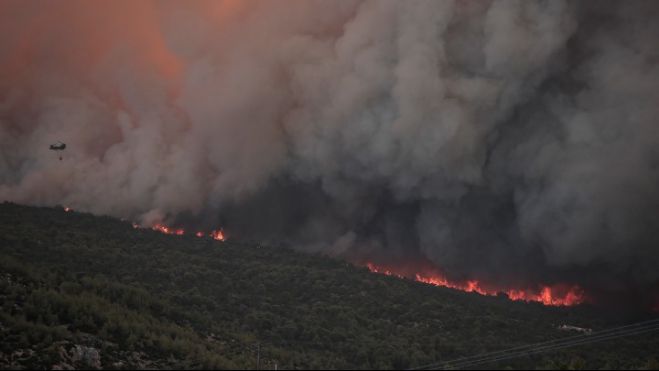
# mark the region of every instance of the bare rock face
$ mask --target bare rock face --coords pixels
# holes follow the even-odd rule
[[[79,345],[75,345],[74,347],[70,349],[67,355],[68,361],[72,364],[81,366],[85,368],[96,369],[101,369],[101,361],[100,352],[96,348]]]

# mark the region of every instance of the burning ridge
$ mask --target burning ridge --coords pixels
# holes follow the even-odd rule
[[[417,273],[410,277],[397,272],[395,268],[386,267],[367,262],[365,265],[371,272],[413,280],[435,286],[445,287],[467,292],[472,292],[487,296],[496,296],[504,294],[511,300],[515,301],[536,302],[550,306],[572,306],[582,304],[587,302],[587,298],[582,288],[577,285],[568,285],[564,284],[550,285],[542,285],[536,288],[518,289],[492,289],[487,285],[477,280],[468,280],[463,282],[451,281],[437,271]]]

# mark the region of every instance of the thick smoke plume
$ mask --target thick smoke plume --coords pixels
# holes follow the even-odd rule
[[[30,204],[55,205],[151,223],[224,227],[231,236],[292,244],[301,249],[360,259],[399,262],[429,261],[453,279],[480,279],[501,286],[572,282],[596,292],[647,292],[659,283],[659,2],[467,1],[165,1],[49,2],[4,0],[0,10],[0,199]],[[68,143],[62,161],[47,147],[58,140]]]

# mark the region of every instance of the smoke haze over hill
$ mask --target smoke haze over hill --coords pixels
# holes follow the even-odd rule
[[[402,262],[428,261],[455,279],[475,278],[503,286],[569,281],[598,292],[656,290],[659,282],[659,68],[659,2],[466,1],[288,1],[120,2],[72,2],[2,1],[0,11],[0,199],[39,205],[63,204],[76,209],[141,221],[200,226],[221,225],[236,237],[292,243],[300,249],[360,259]],[[62,162],[47,146],[60,140],[68,144]]]

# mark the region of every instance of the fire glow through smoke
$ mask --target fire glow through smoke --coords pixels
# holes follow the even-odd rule
[[[572,306],[581,304],[586,302],[586,298],[582,289],[576,285],[565,285],[543,286],[538,290],[524,290],[518,289],[496,290],[485,288],[485,285],[477,280],[468,280],[462,283],[454,282],[450,281],[437,272],[431,273],[417,273],[411,278],[416,281],[435,286],[445,287],[467,292],[472,292],[487,296],[496,296],[502,293],[506,295],[509,299],[514,301],[537,302],[550,306]],[[369,262],[365,265],[371,272],[381,274],[403,278],[409,278],[404,275],[397,273],[390,268],[385,268]]]
[[[302,251],[376,263],[423,259],[435,268],[383,269],[425,283],[492,295],[501,290],[512,299],[566,306],[587,300],[595,304],[613,302],[654,309],[659,289],[659,187],[659,131],[655,122],[659,111],[659,66],[656,62],[659,2],[622,2],[603,7],[593,2],[338,1],[247,1],[229,0],[182,2],[116,0],[112,2],[8,0],[0,2],[0,183],[0,200],[39,206],[68,205],[79,211],[122,218],[161,233],[224,240],[227,236],[287,245]],[[67,144],[63,161],[47,149],[57,140]]]
[[[170,227],[160,223],[155,223],[151,228],[153,230],[167,235],[171,235],[182,236],[187,234],[184,228],[176,228]],[[221,242],[227,241],[226,240],[225,232],[221,229],[216,229],[207,234],[203,232],[199,231],[194,234],[197,238],[201,238],[208,237]],[[142,229],[146,227],[144,227],[136,223],[132,223],[133,228],[138,229]]]
[[[543,286],[536,290],[525,290],[517,289],[497,290],[489,289],[483,284],[477,280],[468,280],[462,283],[451,281],[436,271],[420,273],[416,273],[411,277],[398,273],[392,268],[387,268],[367,261],[366,266],[371,272],[405,279],[410,278],[416,281],[435,286],[444,287],[471,293],[477,293],[484,296],[497,296],[503,292],[510,300],[516,301],[535,302],[550,306],[572,306],[581,304],[587,301],[583,290],[577,285],[565,285]],[[157,222],[150,229],[168,235],[182,236],[186,234],[185,228],[174,228]],[[198,238],[209,237],[217,241],[225,242],[226,238],[224,230],[220,228],[207,234],[198,230],[194,235]],[[140,229],[146,228],[136,223],[132,223],[133,228]],[[64,207],[64,212],[73,212],[72,208]],[[659,311],[659,304],[658,304],[654,311]]]
[[[174,228],[166,226],[162,224],[156,224],[151,228],[154,230],[160,232],[164,234],[182,236],[186,234],[185,229],[181,228]],[[209,237],[217,241],[223,242],[226,241],[225,232],[221,229],[217,229],[219,230],[214,230],[207,234],[203,232],[196,232],[194,235],[199,238]]]
[[[416,281],[434,286],[449,288],[470,293],[477,293],[484,296],[497,296],[503,293],[512,301],[536,302],[549,306],[572,306],[586,303],[584,291],[577,285],[565,285],[543,286],[538,290],[528,290],[517,289],[497,290],[487,289],[479,280],[468,280],[462,283],[451,281],[437,272],[431,273],[417,273],[411,278]],[[397,273],[393,269],[384,267],[368,262],[365,266],[373,273],[397,277],[403,279],[408,279],[405,275]],[[186,234],[184,228],[174,228],[158,223],[151,227],[151,229],[168,235],[182,236]],[[198,231],[194,235],[199,238],[209,237],[220,242],[227,241],[223,229],[217,229],[207,234]],[[143,228],[138,225],[133,222],[133,228]]]
[[[503,293],[511,300],[515,301],[536,302],[549,306],[572,306],[581,304],[586,302],[585,296],[583,290],[577,285],[565,285],[543,286],[538,290],[525,290],[517,289],[497,290],[487,289],[482,283],[477,280],[468,280],[462,283],[454,282],[449,280],[437,272],[431,273],[417,273],[411,278],[416,281],[435,286],[444,287],[471,293],[477,293],[484,296],[496,296]],[[369,262],[366,266],[371,272],[405,279],[407,278],[404,274],[395,273],[393,269],[379,266]],[[184,236],[186,233],[183,228],[174,228],[158,223],[150,228],[154,230],[169,235]],[[208,235],[202,232],[196,232],[195,236],[199,238],[209,237],[217,241],[226,242],[225,232],[221,229],[211,231]],[[133,228],[142,228],[138,225],[133,223]]]
[[[161,224],[157,224],[152,227],[153,230],[158,231],[164,234],[177,235],[181,236],[185,234],[185,233],[184,229],[179,228],[177,229],[171,228]]]

